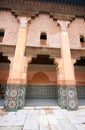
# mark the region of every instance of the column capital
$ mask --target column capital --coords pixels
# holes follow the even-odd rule
[[[70,21],[58,20],[57,19],[57,22],[60,26],[62,31],[67,31],[68,30],[68,26],[70,22]]]
[[[18,17],[18,19],[20,23],[20,27],[22,28],[26,28],[27,26],[28,21],[32,20],[31,19],[29,16],[29,18],[25,17]]]

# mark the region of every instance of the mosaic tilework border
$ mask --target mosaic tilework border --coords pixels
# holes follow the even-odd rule
[[[66,88],[58,88],[58,102],[60,107],[64,109],[67,107],[67,103],[66,94]]]
[[[5,97],[5,103],[4,108],[5,106],[6,111],[17,111],[18,109],[22,109],[24,106],[26,91],[25,93],[26,87],[27,86],[17,85],[7,85]],[[78,108],[77,96],[76,87],[72,88],[68,86],[67,88],[63,87],[58,87],[58,102],[61,108],[64,109],[73,110],[77,110]]]
[[[77,93],[76,88],[67,88],[67,109],[70,110],[77,110],[78,108],[77,95]]]
[[[5,96],[5,102],[4,106],[7,112],[8,111],[18,111],[16,110],[20,109],[24,107],[24,104],[25,100],[24,102],[25,98],[25,85],[24,87],[21,85],[22,86],[18,85],[7,85]]]
[[[63,109],[73,110],[77,110],[78,108],[77,95],[76,87],[74,88],[67,88],[59,87],[58,90],[58,102],[59,106]]]

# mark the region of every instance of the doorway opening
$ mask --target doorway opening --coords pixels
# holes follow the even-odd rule
[[[7,84],[7,80],[9,75],[9,67],[10,61],[9,61],[7,56],[3,56],[3,55],[0,51],[0,106],[3,106],[4,104],[5,93]]]
[[[81,105],[85,105],[85,57],[81,57],[79,60],[78,59],[74,65],[75,67],[75,75],[77,87],[76,86],[77,90],[77,95],[79,102],[80,107]]]
[[[31,62],[28,67],[28,74],[27,78],[28,84],[26,88],[26,107],[27,105],[30,106],[43,106],[41,105],[45,106],[54,105],[52,106],[56,105],[55,106],[57,105],[58,94],[57,81],[56,66],[54,64],[54,60],[52,57],[51,59],[49,55],[37,55],[37,57],[33,57]],[[28,101],[28,105],[27,103]]]

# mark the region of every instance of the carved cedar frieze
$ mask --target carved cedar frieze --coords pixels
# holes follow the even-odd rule
[[[55,58],[61,58],[61,49],[59,48],[54,48],[40,47],[35,47],[27,46],[25,50],[25,56],[28,57],[28,56],[35,57],[39,54],[51,55],[50,56],[50,57]],[[4,53],[3,54],[3,55],[8,56],[14,56],[15,50],[16,47],[12,45],[0,45],[0,52]],[[85,49],[70,49],[72,59],[77,59],[81,57],[85,57]]]
[[[31,12],[31,16],[33,14],[35,14],[35,12],[41,12],[52,13],[56,14],[54,13],[61,14],[65,14],[78,16],[81,17],[79,16],[84,17],[85,15],[85,10],[84,6],[75,6],[63,4],[59,4],[55,2],[48,2],[29,0],[0,0],[0,8],[3,9],[9,9],[13,11],[13,13],[14,11],[16,15],[21,15],[19,14],[27,15],[28,13],[28,16]]]

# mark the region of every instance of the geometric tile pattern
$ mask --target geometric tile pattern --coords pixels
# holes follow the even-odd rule
[[[19,87],[18,90],[18,108],[20,109],[24,107],[25,99],[25,87]]]
[[[67,108],[65,109],[72,110],[77,110],[78,109],[78,105],[77,98],[76,88],[65,88],[59,87],[58,92],[58,96],[59,94],[58,98],[58,102],[61,108],[63,109]]]
[[[78,86],[76,87],[77,91],[77,97],[80,99],[85,99],[85,86]]]
[[[26,99],[54,99],[58,98],[58,87],[55,85],[56,86],[52,85],[27,85],[26,90]]]
[[[7,112],[8,111],[17,111],[18,109],[23,107],[24,106],[25,94],[25,87],[23,87],[19,85],[15,85],[11,84],[13,85],[7,85],[5,96],[5,102],[4,106]]]
[[[58,90],[58,102],[62,109],[65,109],[67,107],[67,103],[66,92],[66,88],[63,88],[59,87]]]
[[[41,91],[40,92],[37,90],[41,87],[37,86],[39,87],[36,89],[36,93],[37,92],[39,92],[38,94],[40,93],[41,96],[46,92],[46,97],[48,94],[48,99],[50,95],[50,97],[53,97],[53,91],[55,91],[55,95],[56,95],[56,91],[58,94],[58,102],[61,108],[64,109],[73,110],[77,110],[78,108],[77,97],[76,88],[73,88],[69,87],[71,88],[66,87],[68,88],[63,87],[59,86],[61,87],[58,87],[58,92],[57,92],[55,88],[57,88],[57,87],[50,86],[49,89],[50,87],[49,91],[47,91],[48,89],[48,85],[47,87],[45,86],[47,88],[41,89]],[[22,109],[24,106],[26,93],[25,92],[26,86],[18,85],[17,84],[15,85],[11,84],[13,85],[7,85],[7,87],[5,97],[5,103],[4,108],[5,106],[6,111],[17,111],[18,109]],[[33,88],[35,87],[31,88],[31,89],[35,89]],[[37,94],[32,93],[35,95]],[[35,90],[31,90],[34,91],[35,91]],[[52,91],[52,95],[51,93]]]
[[[67,88],[67,109],[70,110],[77,110],[78,109],[78,105],[77,98],[76,88]]]

